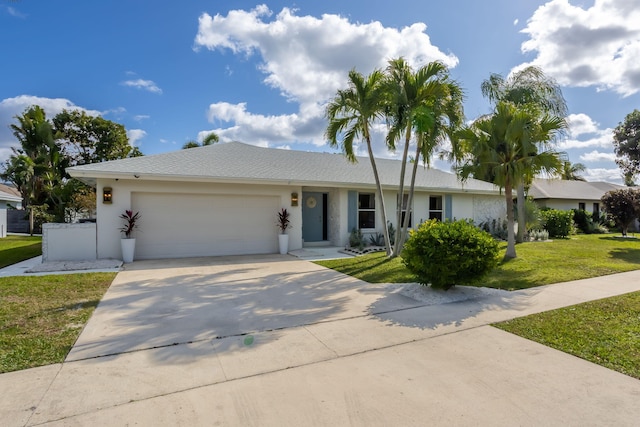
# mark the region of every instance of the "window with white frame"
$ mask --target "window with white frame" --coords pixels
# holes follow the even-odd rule
[[[429,196],[429,219],[436,219],[442,222],[443,216],[443,196]]]
[[[358,227],[361,229],[375,229],[375,193],[358,193]]]

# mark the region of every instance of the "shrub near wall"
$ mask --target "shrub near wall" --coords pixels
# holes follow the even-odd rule
[[[403,262],[407,267],[418,279],[419,283],[437,288],[448,289],[456,284],[463,285],[475,282],[480,279],[498,264],[498,244],[489,233],[479,229],[471,223],[463,220],[452,222],[440,222],[436,220],[431,220],[424,223],[416,230],[411,232],[410,236],[405,245],[402,254]]]
[[[543,209],[541,212],[544,228],[549,232],[549,237],[559,237],[564,238],[571,234],[573,229],[573,211],[569,210],[567,211],[552,209]]]

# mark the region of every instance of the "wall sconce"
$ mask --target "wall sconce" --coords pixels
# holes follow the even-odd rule
[[[291,206],[298,206],[298,194],[297,192],[293,192],[292,194],[291,192]]]
[[[112,202],[112,188],[110,187],[104,187],[103,190],[103,203],[106,204],[111,204]]]

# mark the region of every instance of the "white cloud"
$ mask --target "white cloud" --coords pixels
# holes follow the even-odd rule
[[[127,80],[121,83],[122,85],[148,91],[153,93],[162,94],[162,89],[157,86],[156,83],[151,80],[136,79],[134,80]]]
[[[11,16],[23,19],[27,18],[27,15],[21,12],[15,8],[10,6],[7,6],[6,9],[9,14]]]
[[[388,59],[403,56],[413,65],[422,65],[434,60],[440,60],[451,67],[457,66],[458,60],[454,55],[444,53],[431,43],[424,23],[417,23],[401,29],[385,27],[378,21],[365,24],[350,22],[347,18],[331,14],[324,14],[319,18],[311,16],[297,16],[294,10],[285,7],[276,15],[263,4],[251,10],[232,10],[226,16],[202,14],[199,19],[199,28],[194,43],[194,49],[229,50],[235,54],[249,57],[255,55],[261,58],[260,71],[265,74],[264,83],[278,90],[288,100],[299,104],[298,113],[276,116],[268,116],[247,112],[247,104],[211,103],[208,114],[211,122],[222,121],[230,124],[228,128],[214,130],[222,140],[239,140],[253,144],[292,142],[303,142],[324,145],[323,131],[326,124],[323,107],[329,98],[346,85],[349,70],[355,68],[364,74],[370,73],[373,69],[386,67]]]
[[[139,122],[140,121],[145,120],[150,118],[150,116],[148,115],[135,115],[133,118],[134,120]]]
[[[127,136],[129,140],[129,144],[132,146],[139,146],[138,141],[145,137],[147,134],[147,132],[141,129],[131,129],[127,130]]]
[[[570,4],[568,0],[552,0],[539,7],[528,21],[526,28],[521,31],[529,35],[529,39],[522,44],[523,53],[534,52],[538,56],[530,63],[539,66],[562,85],[583,87],[594,86],[601,90],[608,89],[627,96],[637,93],[640,88],[640,63],[637,59],[640,55],[640,9],[636,0],[595,0],[590,8]]]
[[[63,110],[77,110],[84,111],[90,115],[97,116],[101,115],[101,111],[91,110],[75,105],[72,101],[62,98],[48,98],[26,95],[21,95],[16,97],[3,99],[0,103],[0,163],[8,158],[11,153],[10,148],[19,146],[8,125],[16,123],[15,117],[22,114],[25,110],[32,106],[37,105],[43,108],[46,114],[47,118],[52,118]]]
[[[216,133],[223,142],[235,140],[257,145],[267,146],[271,143],[294,142],[309,142],[319,146],[325,143],[322,134],[324,130],[325,122],[322,115],[322,111],[313,111],[305,116],[298,114],[278,115],[268,116],[247,112],[245,103],[234,104],[219,102],[210,105],[207,115],[210,122],[214,123],[218,122],[233,123],[231,127],[202,131],[198,133],[199,141],[212,131]]]
[[[603,181],[621,184],[623,183],[622,175],[620,169],[616,168],[609,169],[603,168],[594,168],[590,169],[587,169],[583,175],[587,181]]]
[[[559,148],[563,150],[577,148],[597,147],[612,148],[613,137],[611,128],[600,129],[600,124],[596,122],[589,116],[583,113],[571,114],[567,117],[569,124],[569,137],[559,143]]]
[[[588,153],[584,153],[580,155],[580,160],[587,162],[591,162],[608,161],[614,162],[616,158],[615,153],[600,152],[595,150]]]

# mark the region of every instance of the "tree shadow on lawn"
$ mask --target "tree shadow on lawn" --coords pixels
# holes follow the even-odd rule
[[[211,341],[217,352],[238,351],[243,345],[245,336],[266,331],[274,331],[367,314],[367,306],[384,294],[384,287],[369,284],[314,264],[295,260],[284,271],[271,269],[270,260],[246,265],[238,257],[235,264],[209,258],[209,267],[196,259],[191,267],[188,261],[182,261],[186,268],[179,270],[169,277],[162,270],[162,263],[148,263],[149,269],[145,269],[145,262],[126,267],[132,274],[120,273],[94,313],[66,360],[77,360],[176,345]],[[184,358],[177,353],[169,351],[156,353],[167,360],[156,360],[161,363],[187,363],[201,353],[211,355],[213,346],[194,346],[195,354]],[[253,345],[260,345],[258,339]]]
[[[640,249],[626,248],[619,249],[615,249],[610,251],[609,253],[612,258],[617,259],[633,264],[640,264]]]

